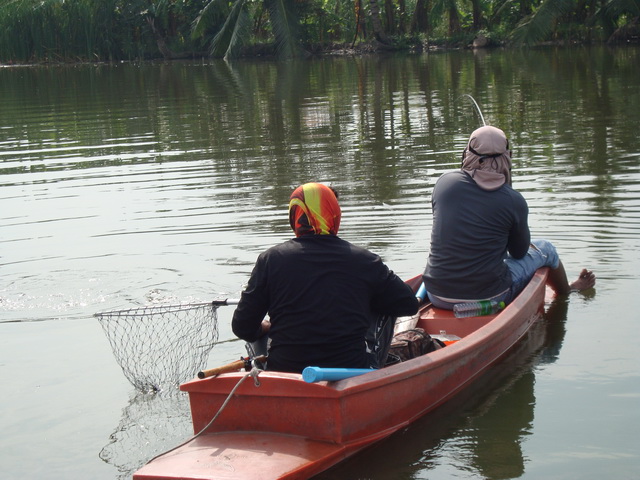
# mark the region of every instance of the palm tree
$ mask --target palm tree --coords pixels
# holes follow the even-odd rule
[[[114,4],[113,8],[122,18],[125,25],[130,24],[130,28],[144,30],[144,26],[139,23],[141,19],[146,23],[158,49],[165,59],[174,59],[190,57],[195,54],[194,45],[188,42],[189,34],[191,30],[189,21],[196,13],[197,6],[192,2],[186,2],[179,0],[111,0]],[[67,4],[76,1],[83,1],[89,4],[89,0],[67,0]],[[105,3],[101,2],[91,2],[99,5]]]
[[[205,36],[209,31],[217,29],[210,48],[212,54],[216,56],[222,56],[227,59],[239,56],[241,47],[246,44],[251,34],[251,16],[250,9],[253,3],[249,0],[233,0],[229,8],[227,0],[210,0],[203,8],[194,23],[193,35],[197,38]],[[295,58],[307,54],[301,46],[299,20],[294,0],[263,0],[263,6],[268,11],[272,31],[275,38],[276,48],[278,55],[283,58]]]
[[[603,11],[604,10],[613,16],[619,17],[627,14],[633,17],[640,17],[640,0],[608,0],[603,7]]]
[[[561,17],[570,13],[583,14],[584,8],[583,4],[574,0],[544,0],[532,13],[524,18],[512,32],[512,40],[519,45],[531,45],[541,41],[548,37]],[[637,31],[640,14],[640,0],[608,0],[603,3],[596,15],[588,18],[588,22],[599,21],[607,30],[611,31],[617,28],[609,38],[609,42],[614,42],[620,39],[626,39],[627,33]],[[624,25],[617,25],[620,20],[624,21]]]
[[[571,12],[576,8],[576,4],[575,0],[543,0],[534,12],[524,17],[512,32],[511,35],[512,41],[517,45],[532,45],[545,39],[553,30],[559,18],[566,14]]]
[[[597,16],[601,23],[607,25],[611,26],[611,30],[615,29],[608,39],[608,43],[626,42],[627,37],[634,34],[638,35],[640,16],[640,0],[609,0],[598,12]],[[618,21],[623,18],[627,18],[627,22],[622,25],[618,26]]]
[[[387,36],[382,25],[380,17],[380,11],[379,9],[378,0],[369,0],[370,13],[371,19],[371,23],[373,31],[374,37],[381,43],[386,45],[391,44],[390,40]]]
[[[413,14],[411,26],[411,32],[416,33],[429,33],[430,28],[429,27],[430,23],[429,18],[430,0],[417,0],[415,6],[414,14]]]
[[[481,29],[483,20],[482,13],[481,0],[471,0],[472,5],[473,27],[476,31]]]
[[[449,23],[448,29],[449,37],[460,32],[460,14],[457,5],[456,0],[435,0],[431,12],[433,18],[441,18],[447,15]]]

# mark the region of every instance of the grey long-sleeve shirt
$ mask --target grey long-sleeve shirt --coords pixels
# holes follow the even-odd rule
[[[523,196],[507,184],[494,191],[486,191],[479,187],[467,172],[456,171],[443,174],[437,181],[432,194],[433,221],[430,251],[423,279],[428,292],[441,297],[457,299],[483,299],[492,297],[509,288],[512,282],[508,268],[503,261],[508,252],[515,258],[521,258],[527,253],[530,242],[530,233],[528,225],[528,206]]]

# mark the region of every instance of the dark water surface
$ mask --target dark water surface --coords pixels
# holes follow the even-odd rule
[[[0,68],[0,383],[0,465],[5,478],[126,478],[149,458],[185,440],[191,434],[187,400],[174,392],[152,395],[137,393],[123,374],[93,313],[157,302],[199,301],[238,296],[260,251],[291,236],[286,215],[287,199],[293,187],[310,180],[330,183],[340,191],[343,210],[341,237],[377,252],[404,279],[422,272],[426,259],[431,222],[430,193],[439,174],[457,167],[469,133],[483,123],[467,94],[479,102],[485,121],[508,132],[514,155],[514,185],[529,200],[532,234],[554,241],[571,277],[585,265],[599,275],[596,292],[558,299],[516,352],[458,399],[413,426],[319,477],[325,479],[564,479],[640,479],[640,318],[638,299],[640,257],[640,49],[593,49],[461,52],[408,56],[318,59],[281,64],[264,61],[16,68]],[[224,365],[246,352],[230,331],[231,306],[219,309],[220,343],[211,351],[208,366]]]

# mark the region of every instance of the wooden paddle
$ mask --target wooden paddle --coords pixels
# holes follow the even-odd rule
[[[200,379],[202,379],[218,375],[222,373],[233,372],[245,368],[245,369],[250,368],[252,359],[246,357],[222,366],[198,372],[197,376]],[[263,362],[268,358],[265,356],[259,356],[254,359],[259,362]]]

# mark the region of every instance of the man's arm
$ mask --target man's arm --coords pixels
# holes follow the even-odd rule
[[[264,327],[261,323],[268,311],[268,301],[265,286],[266,282],[259,257],[253,270],[246,289],[242,292],[241,297],[232,319],[232,331],[237,337],[249,342],[255,341],[264,334]]]
[[[388,315],[395,317],[413,315],[418,311],[419,303],[412,289],[392,271],[382,264],[384,268],[379,289],[373,300],[373,308],[377,313]]]
[[[528,224],[528,207],[526,202],[522,196],[519,193],[515,192],[517,195],[514,204],[514,223],[509,233],[508,246],[507,244],[508,251],[513,258],[519,259],[524,257],[528,251],[531,240],[530,231]]]

